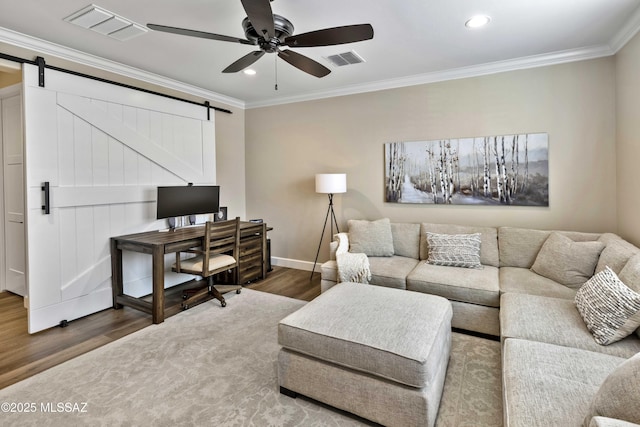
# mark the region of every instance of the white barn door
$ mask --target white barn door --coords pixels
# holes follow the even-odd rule
[[[24,65],[24,92],[27,211],[27,275],[29,298],[29,332],[33,333],[98,311],[112,306],[109,237],[165,227],[155,219],[156,186],[160,185],[215,184],[215,134],[213,121],[208,121],[206,108],[51,70],[45,70],[45,88],[38,87],[38,67]],[[130,281],[143,293],[146,285],[151,290],[151,261],[142,254],[131,254],[125,260],[125,288]],[[45,197],[41,187],[46,181],[49,185],[49,215],[44,212]]]

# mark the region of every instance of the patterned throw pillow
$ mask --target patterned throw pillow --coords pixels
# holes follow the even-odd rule
[[[588,280],[576,293],[575,300],[577,308],[589,329],[592,333],[596,342],[602,345],[607,345],[620,340],[631,334],[640,324],[640,294],[632,290],[624,284],[610,268],[606,267],[605,269]]]
[[[428,254],[427,263],[436,265],[461,267],[468,268],[481,268],[480,258],[481,238],[480,233],[468,234],[440,234],[427,232]]]

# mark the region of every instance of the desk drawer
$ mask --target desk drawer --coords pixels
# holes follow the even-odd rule
[[[246,269],[240,271],[239,283],[242,284],[252,281],[262,279],[262,269],[261,265],[256,266],[254,265]]]

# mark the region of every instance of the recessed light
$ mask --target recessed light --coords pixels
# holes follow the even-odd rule
[[[485,15],[477,15],[470,18],[470,19],[465,22],[465,26],[469,28],[478,28],[483,26],[489,23],[491,19],[489,16]]]
[[[257,72],[253,69],[246,69],[242,72],[244,72],[244,74],[249,75],[255,75],[256,73]]]

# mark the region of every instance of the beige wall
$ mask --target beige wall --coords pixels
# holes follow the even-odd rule
[[[222,108],[231,110],[232,114],[221,112],[215,112],[216,142],[216,160],[217,182],[220,187],[220,205],[228,207],[228,218],[239,216],[246,220],[245,173],[245,147],[244,143],[245,135],[245,110],[222,105],[218,105]]]
[[[14,84],[19,83],[22,81],[22,73],[20,72],[6,73],[8,72],[0,72],[0,88],[9,86]]]
[[[445,82],[285,105],[246,110],[246,136],[247,213],[249,217],[262,217],[274,227],[272,234],[272,256],[313,262],[327,206],[326,196],[314,193],[314,174],[329,172],[347,172],[348,193],[336,196],[336,213],[342,230],[348,219],[389,217],[393,221],[421,222],[425,221],[601,231],[616,231],[616,185],[606,178],[616,174],[615,133],[615,58],[601,59]],[[387,142],[494,135],[533,132],[547,132],[549,136],[550,192],[550,208],[444,206],[391,204],[383,202],[383,145]],[[327,237],[319,259],[326,260],[328,253]]]
[[[640,198],[638,188],[640,181],[640,41],[640,34],[638,34],[616,55],[617,87],[616,107],[617,129],[617,159],[618,173],[617,177],[618,193],[617,207],[618,211],[618,223],[619,233],[637,245],[640,245],[640,224],[639,220],[640,206]]]

